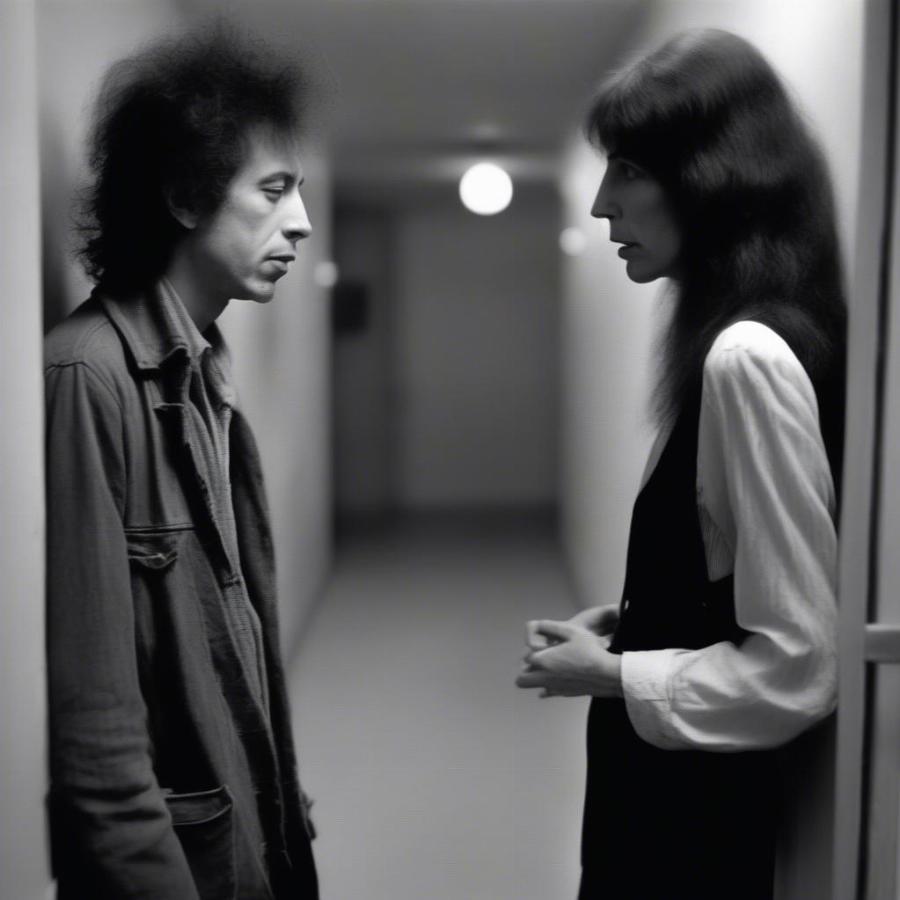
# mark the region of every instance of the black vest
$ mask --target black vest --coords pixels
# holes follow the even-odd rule
[[[731,753],[657,749],[638,737],[629,720],[623,700],[594,700],[591,704],[588,726],[588,768],[582,842],[583,875],[579,900],[702,900],[770,900],[773,891],[774,853],[780,790],[774,751]],[[638,496],[633,510],[620,621],[609,648],[615,652],[669,648],[697,649],[723,640],[740,644],[746,634],[735,621],[732,576],[713,582],[709,580],[696,496],[700,387],[685,404],[653,473]],[[831,419],[842,421],[840,378],[833,378],[825,390],[816,383],[819,404]],[[824,428],[832,465],[841,455],[828,429]]]
[[[637,737],[622,700],[593,700],[588,721],[588,771],[582,840],[582,879],[580,900],[704,900],[768,900],[772,897],[776,831],[780,799],[777,752],[716,753],[688,750],[660,750]],[[696,495],[700,385],[686,402],[653,473],[637,497],[633,512],[620,620],[609,648],[615,652],[673,647],[696,649],[725,640],[739,645],[746,635],[734,618],[734,577],[709,581]],[[844,359],[839,356],[827,372],[812,380],[818,400],[821,426],[839,499],[843,439]],[[766,320],[791,345],[793,329]]]

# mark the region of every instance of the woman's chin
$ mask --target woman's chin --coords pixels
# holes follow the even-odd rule
[[[626,263],[626,273],[628,278],[633,282],[639,284],[643,284],[651,282],[657,279],[660,275],[649,271],[638,263],[630,261]]]

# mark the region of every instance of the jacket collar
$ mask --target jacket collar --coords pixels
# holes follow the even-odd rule
[[[208,349],[212,348],[217,355],[228,354],[217,326],[214,322],[203,336],[190,321],[173,288],[159,284],[142,292],[121,296],[114,296],[98,290],[99,300],[106,313],[122,337],[138,368],[142,370],[159,370],[172,358],[180,354],[184,360],[197,360]]]
[[[190,350],[189,343],[171,312],[166,306],[156,288],[150,288],[142,292],[121,296],[113,296],[97,290],[101,305],[121,336],[139,370],[157,370],[178,354],[182,354],[186,362],[189,358]]]

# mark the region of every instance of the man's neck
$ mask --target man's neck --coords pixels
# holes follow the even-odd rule
[[[228,303],[228,298],[211,298],[208,291],[202,288],[202,279],[187,254],[176,251],[165,274],[201,335],[213,323],[224,310]]]

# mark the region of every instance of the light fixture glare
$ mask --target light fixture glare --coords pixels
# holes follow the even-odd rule
[[[583,231],[579,227],[571,226],[562,230],[559,236],[559,245],[562,252],[569,256],[577,256],[584,252],[587,243],[587,239]]]
[[[322,260],[315,264],[313,275],[313,279],[317,286],[328,289],[332,288],[337,283],[339,276],[338,266],[333,261],[327,260]]]
[[[504,169],[494,163],[480,162],[470,167],[463,175],[459,184],[459,193],[462,202],[467,209],[479,215],[494,215],[504,210],[511,201],[513,193],[513,185],[510,177]]]

